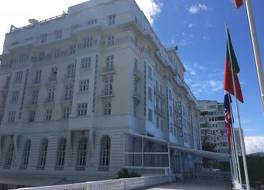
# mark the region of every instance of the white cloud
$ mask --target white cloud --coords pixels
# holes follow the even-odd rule
[[[248,154],[259,152],[264,152],[264,136],[246,136],[245,139],[245,143],[247,155]]]
[[[197,14],[201,12],[202,11],[207,11],[208,10],[208,6],[204,4],[199,4],[201,3],[193,5],[189,8],[188,7],[188,12],[191,14]]]
[[[193,76],[197,74],[196,70],[194,68],[187,65],[184,65],[185,68],[187,72],[188,73]]]
[[[136,1],[140,8],[144,13],[151,24],[153,24],[155,18],[161,11],[162,3],[161,3],[156,0],[136,0]]]
[[[209,80],[208,83],[209,88],[210,86],[210,90],[214,91],[215,92],[222,90],[223,90],[223,82],[219,80]]]
[[[195,24],[189,23],[188,26],[188,28],[192,28],[194,25]]]

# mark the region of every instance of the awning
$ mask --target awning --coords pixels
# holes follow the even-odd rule
[[[212,152],[201,150],[194,149],[178,145],[173,144],[166,141],[162,139],[160,139],[156,137],[151,137],[149,136],[132,133],[131,132],[127,134],[129,135],[139,137],[154,141],[161,143],[164,143],[170,146],[170,148],[171,148],[184,152],[199,156],[204,157],[215,160],[222,161],[229,161],[230,159],[230,155],[228,154],[222,153]]]
[[[177,150],[189,153],[203,157],[204,157],[216,160],[223,161],[229,161],[230,159],[230,155],[228,154],[212,152],[200,150],[193,149],[177,145],[171,145],[170,148],[173,148]]]

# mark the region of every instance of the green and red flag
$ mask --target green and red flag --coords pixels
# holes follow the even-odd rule
[[[226,56],[225,64],[224,77],[224,90],[233,95],[241,102],[243,103],[244,102],[242,92],[239,81],[238,74],[240,71],[240,70],[235,53],[233,47],[231,40],[230,34],[227,28],[227,37]],[[234,83],[233,81],[234,79]]]
[[[236,7],[239,8],[243,5],[243,0],[233,0],[235,4]]]

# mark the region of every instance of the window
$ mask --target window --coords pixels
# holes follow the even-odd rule
[[[109,96],[113,95],[113,79],[111,78],[107,78],[105,81],[105,87],[104,94],[105,96]]]
[[[82,93],[88,92],[89,88],[89,80],[87,79],[85,80],[81,80],[79,84],[79,92]]]
[[[153,77],[153,75],[152,77],[153,73],[151,66],[148,66],[148,77],[151,81]]]
[[[30,111],[29,114],[29,122],[33,122],[35,120],[35,116],[36,112],[34,111]]]
[[[108,18],[108,25],[114,25],[116,22],[116,15],[112,14],[114,15],[109,15]]]
[[[40,90],[36,89],[32,91],[32,104],[37,104],[38,102],[39,91]]]
[[[57,79],[57,67],[52,67],[50,76],[49,80],[52,81],[56,81]]]
[[[10,169],[10,168],[12,164],[14,152],[14,144],[11,142],[8,147],[5,157],[4,168],[6,169]]]
[[[97,23],[97,19],[92,19],[88,21],[87,24],[88,25],[92,25]]]
[[[63,138],[58,142],[57,152],[56,163],[55,168],[58,169],[63,169],[65,161],[66,145],[66,140],[67,139]]]
[[[66,77],[69,78],[73,78],[75,75],[75,64],[69,64],[67,67],[67,73]]]
[[[77,156],[76,169],[79,170],[84,170],[86,165],[87,148],[87,138],[85,137],[81,137],[81,139],[79,141],[78,145]]]
[[[29,140],[27,140],[24,145],[24,146],[22,154],[20,168],[22,169],[26,169],[28,165],[30,152],[31,145],[31,141]]]
[[[13,123],[15,121],[16,111],[9,111],[8,114],[8,123]]]
[[[111,115],[111,111],[112,107],[110,102],[106,102],[108,103],[104,103],[104,115]]]
[[[61,49],[60,48],[56,48],[54,51],[54,57],[56,58],[60,56],[61,54]]]
[[[40,83],[41,81],[41,75],[42,71],[41,70],[37,70],[39,71],[36,71],[35,76],[34,83]]]
[[[64,107],[63,110],[63,117],[64,119],[68,119],[70,115],[71,111],[71,107]]]
[[[40,149],[38,162],[37,169],[43,169],[45,168],[47,153],[48,145],[48,141],[47,139],[43,139],[40,144]]]
[[[152,88],[150,87],[148,87],[148,99],[151,101],[153,101],[153,95]]]
[[[169,90],[169,99],[172,100],[172,92],[173,91]]]
[[[16,104],[18,102],[19,96],[19,91],[13,91],[12,94],[11,98],[11,102],[12,104]]]
[[[91,48],[93,45],[93,37],[90,36],[90,37],[85,38],[83,41],[83,47],[86,48]]]
[[[80,103],[82,104],[78,104],[77,113],[78,116],[86,116],[87,114],[87,110],[88,104],[86,103]]]
[[[52,118],[52,109],[48,109],[47,108],[46,113],[45,119],[48,121],[50,121]]]
[[[42,33],[40,37],[41,43],[46,43],[47,41],[47,33],[44,33],[43,35]]]
[[[91,64],[91,57],[85,57],[81,59],[81,69],[84,70],[90,70]]]
[[[153,121],[153,113],[152,109],[148,109],[148,119],[149,121]]]
[[[101,140],[101,145],[100,156],[99,169],[103,170],[107,170],[109,169],[110,161],[110,153],[111,141],[109,136],[103,136]]]
[[[70,54],[72,55],[76,53],[76,45],[74,44],[72,45],[70,45]]]
[[[55,39],[58,40],[62,38],[62,30],[59,30],[55,31]]]
[[[47,102],[53,102],[54,101],[55,91],[55,87],[52,87],[48,89],[48,95]]]
[[[113,69],[114,61],[114,57],[112,54],[111,56],[107,56],[106,61],[106,71],[112,71]]]
[[[15,75],[15,82],[17,82],[18,83],[22,81],[23,73],[23,71],[18,71],[20,72],[16,72]]]
[[[107,46],[113,46],[115,41],[115,37],[113,36],[109,36],[107,42]]]
[[[69,100],[72,99],[73,93],[73,85],[71,84],[67,84],[69,85],[65,85],[64,98],[65,100]]]

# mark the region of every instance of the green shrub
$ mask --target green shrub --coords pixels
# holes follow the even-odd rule
[[[124,168],[122,169],[117,173],[119,179],[120,178],[128,178],[129,177],[129,173],[127,169]]]
[[[120,178],[129,178],[136,177],[140,177],[141,175],[135,172],[130,172],[125,168],[122,168],[117,174],[119,179]]]

